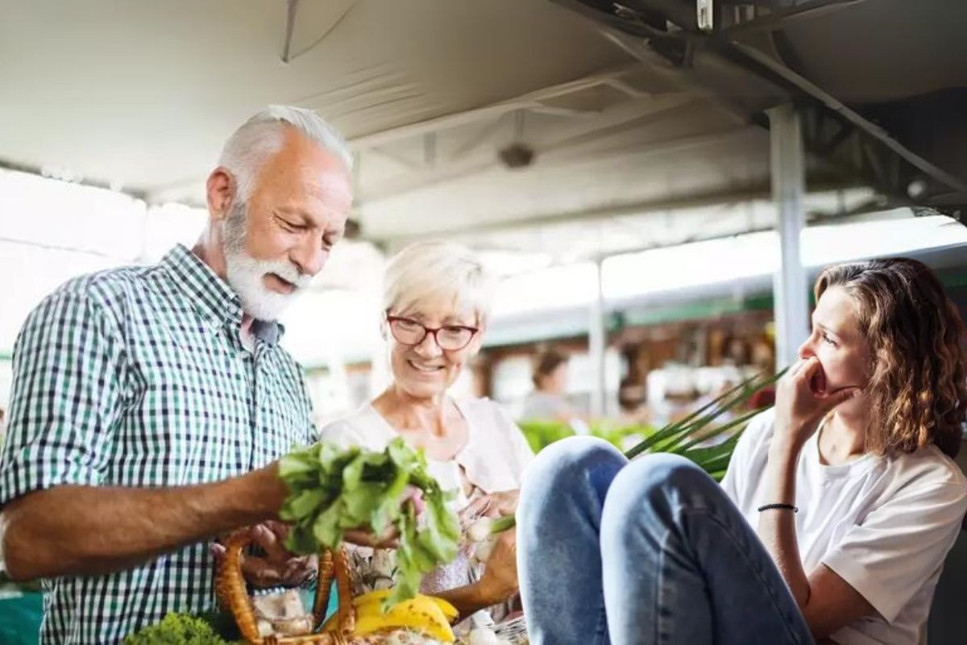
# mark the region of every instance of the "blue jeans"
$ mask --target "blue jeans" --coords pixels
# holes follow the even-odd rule
[[[542,451],[527,471],[518,510],[518,564],[523,604],[532,645],[642,645],[646,644],[699,645],[813,644],[811,633],[778,569],[747,522],[717,483],[690,461],[673,455],[649,455],[631,462],[608,443],[588,436],[559,441]]]

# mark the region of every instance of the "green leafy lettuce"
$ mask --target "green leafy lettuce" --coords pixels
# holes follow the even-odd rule
[[[396,586],[387,603],[392,604],[412,597],[417,593],[422,575],[440,564],[450,562],[458,552],[459,522],[447,505],[454,493],[441,490],[437,481],[428,474],[425,457],[398,438],[392,441],[383,452],[369,452],[356,447],[343,450],[322,442],[293,452],[280,459],[279,475],[291,491],[280,512],[280,518],[293,525],[286,546],[295,553],[318,553],[321,548],[337,548],[347,530],[364,529],[383,536],[393,526],[398,534]],[[410,485],[422,490],[425,511],[417,518],[413,505],[401,503]]]

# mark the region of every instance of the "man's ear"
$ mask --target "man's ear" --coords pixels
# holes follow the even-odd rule
[[[226,218],[230,210],[236,194],[237,185],[234,176],[226,168],[219,166],[209,175],[206,185],[207,192],[206,196],[209,213],[213,221],[220,221]]]

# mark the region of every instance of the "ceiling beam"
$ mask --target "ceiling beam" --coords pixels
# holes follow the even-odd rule
[[[680,12],[683,4],[668,0],[639,0],[640,4],[664,16],[670,21],[696,37],[689,41],[691,60],[701,54],[711,54],[718,63],[735,70],[745,70],[751,75],[781,90],[784,86],[791,88],[798,94],[817,100],[827,108],[839,114],[854,126],[882,144],[905,161],[933,179],[962,193],[967,193],[967,183],[910,150],[879,126],[871,122],[814,83],[758,49],[734,40],[703,37],[698,35],[694,13],[686,15]],[[668,61],[658,54],[647,41],[629,34],[634,25],[627,24],[624,29],[615,28],[615,15],[598,11],[593,13],[603,33],[620,47],[649,65],[653,69],[669,69]],[[682,88],[696,93],[721,107],[728,113],[734,112],[731,102],[720,93],[703,88],[696,80],[694,66],[672,67],[671,72]],[[802,8],[831,8],[834,0],[814,0]],[[557,0],[588,15],[580,0]],[[840,5],[851,0],[840,0]]]
[[[283,63],[290,63],[290,53],[291,43],[294,31],[295,23],[299,0],[287,0],[286,28],[281,59]]]
[[[572,81],[540,89],[508,100],[391,129],[360,136],[350,139],[350,144],[357,149],[365,150],[366,148],[385,144],[389,142],[437,131],[449,129],[487,119],[491,119],[516,110],[544,107],[542,101],[601,85],[612,79],[618,78],[641,68],[638,63],[617,67]]]
[[[578,146],[641,124],[658,120],[669,113],[693,101],[692,97],[684,94],[670,94],[643,101],[639,104],[605,114],[593,122],[581,118],[578,126],[558,138],[533,145],[537,164],[547,166],[549,162],[560,161],[566,157],[570,151]],[[484,160],[475,159],[462,163],[452,163],[393,181],[384,181],[378,190],[368,192],[359,196],[361,206],[431,187],[445,182],[472,176],[504,167],[497,158],[496,149],[493,158]],[[646,148],[647,155],[664,154],[685,147],[694,147],[696,138],[662,142],[653,145],[623,146],[611,150],[594,152],[595,158],[631,153],[637,148]],[[716,132],[716,140],[722,136],[722,132]],[[703,135],[697,139],[704,142],[707,138]]]
[[[721,29],[716,29],[714,33],[730,38],[739,37],[762,31],[774,31],[785,27],[792,23],[802,20],[816,18],[828,15],[849,7],[860,4],[867,0],[812,0],[774,11],[759,18],[727,26]]]
[[[644,200],[623,204],[551,214],[540,214],[517,219],[446,228],[440,228],[410,235],[363,236],[374,242],[395,246],[423,238],[441,235],[488,233],[540,227],[578,221],[589,221],[667,211],[672,211],[705,207],[713,205],[733,204],[755,200],[769,200],[771,193],[770,183],[767,179],[754,184],[722,190],[684,196],[677,196],[655,200]]]
[[[829,109],[839,114],[850,123],[884,145],[905,161],[935,180],[963,193],[967,193],[967,183],[951,174],[907,148],[880,126],[873,123],[812,82],[756,48],[732,40],[729,45],[733,50],[787,82],[805,94],[819,101]]]

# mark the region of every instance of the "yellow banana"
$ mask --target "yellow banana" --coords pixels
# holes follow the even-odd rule
[[[369,603],[357,609],[355,634],[361,636],[375,632],[401,628],[419,630],[436,639],[445,642],[454,642],[454,636],[446,617],[438,605],[427,596],[419,596],[395,605],[384,614],[380,613],[379,603]]]
[[[458,610],[450,603],[444,599],[433,596],[428,596],[428,598],[438,606],[448,621],[452,623],[459,615]]]
[[[354,606],[357,606],[369,603],[380,602],[392,593],[392,589],[379,590],[371,591],[356,597],[352,601]]]
[[[377,590],[359,596],[353,599],[353,604],[358,613],[369,613],[375,607],[380,609],[375,613],[382,614],[381,607],[382,602],[393,590]],[[414,599],[427,599],[437,605],[446,618],[450,623],[460,615],[454,606],[445,600],[432,596],[426,596],[422,594],[418,594]]]
[[[353,599],[353,603],[356,616],[354,634],[359,636],[398,629],[407,629],[422,632],[436,640],[449,643],[456,640],[449,623],[458,616],[457,610],[445,600],[420,594],[413,598],[390,607],[384,614],[382,610],[382,603],[392,590],[379,590],[364,594]],[[332,632],[338,627],[335,614],[322,627],[323,632]]]

